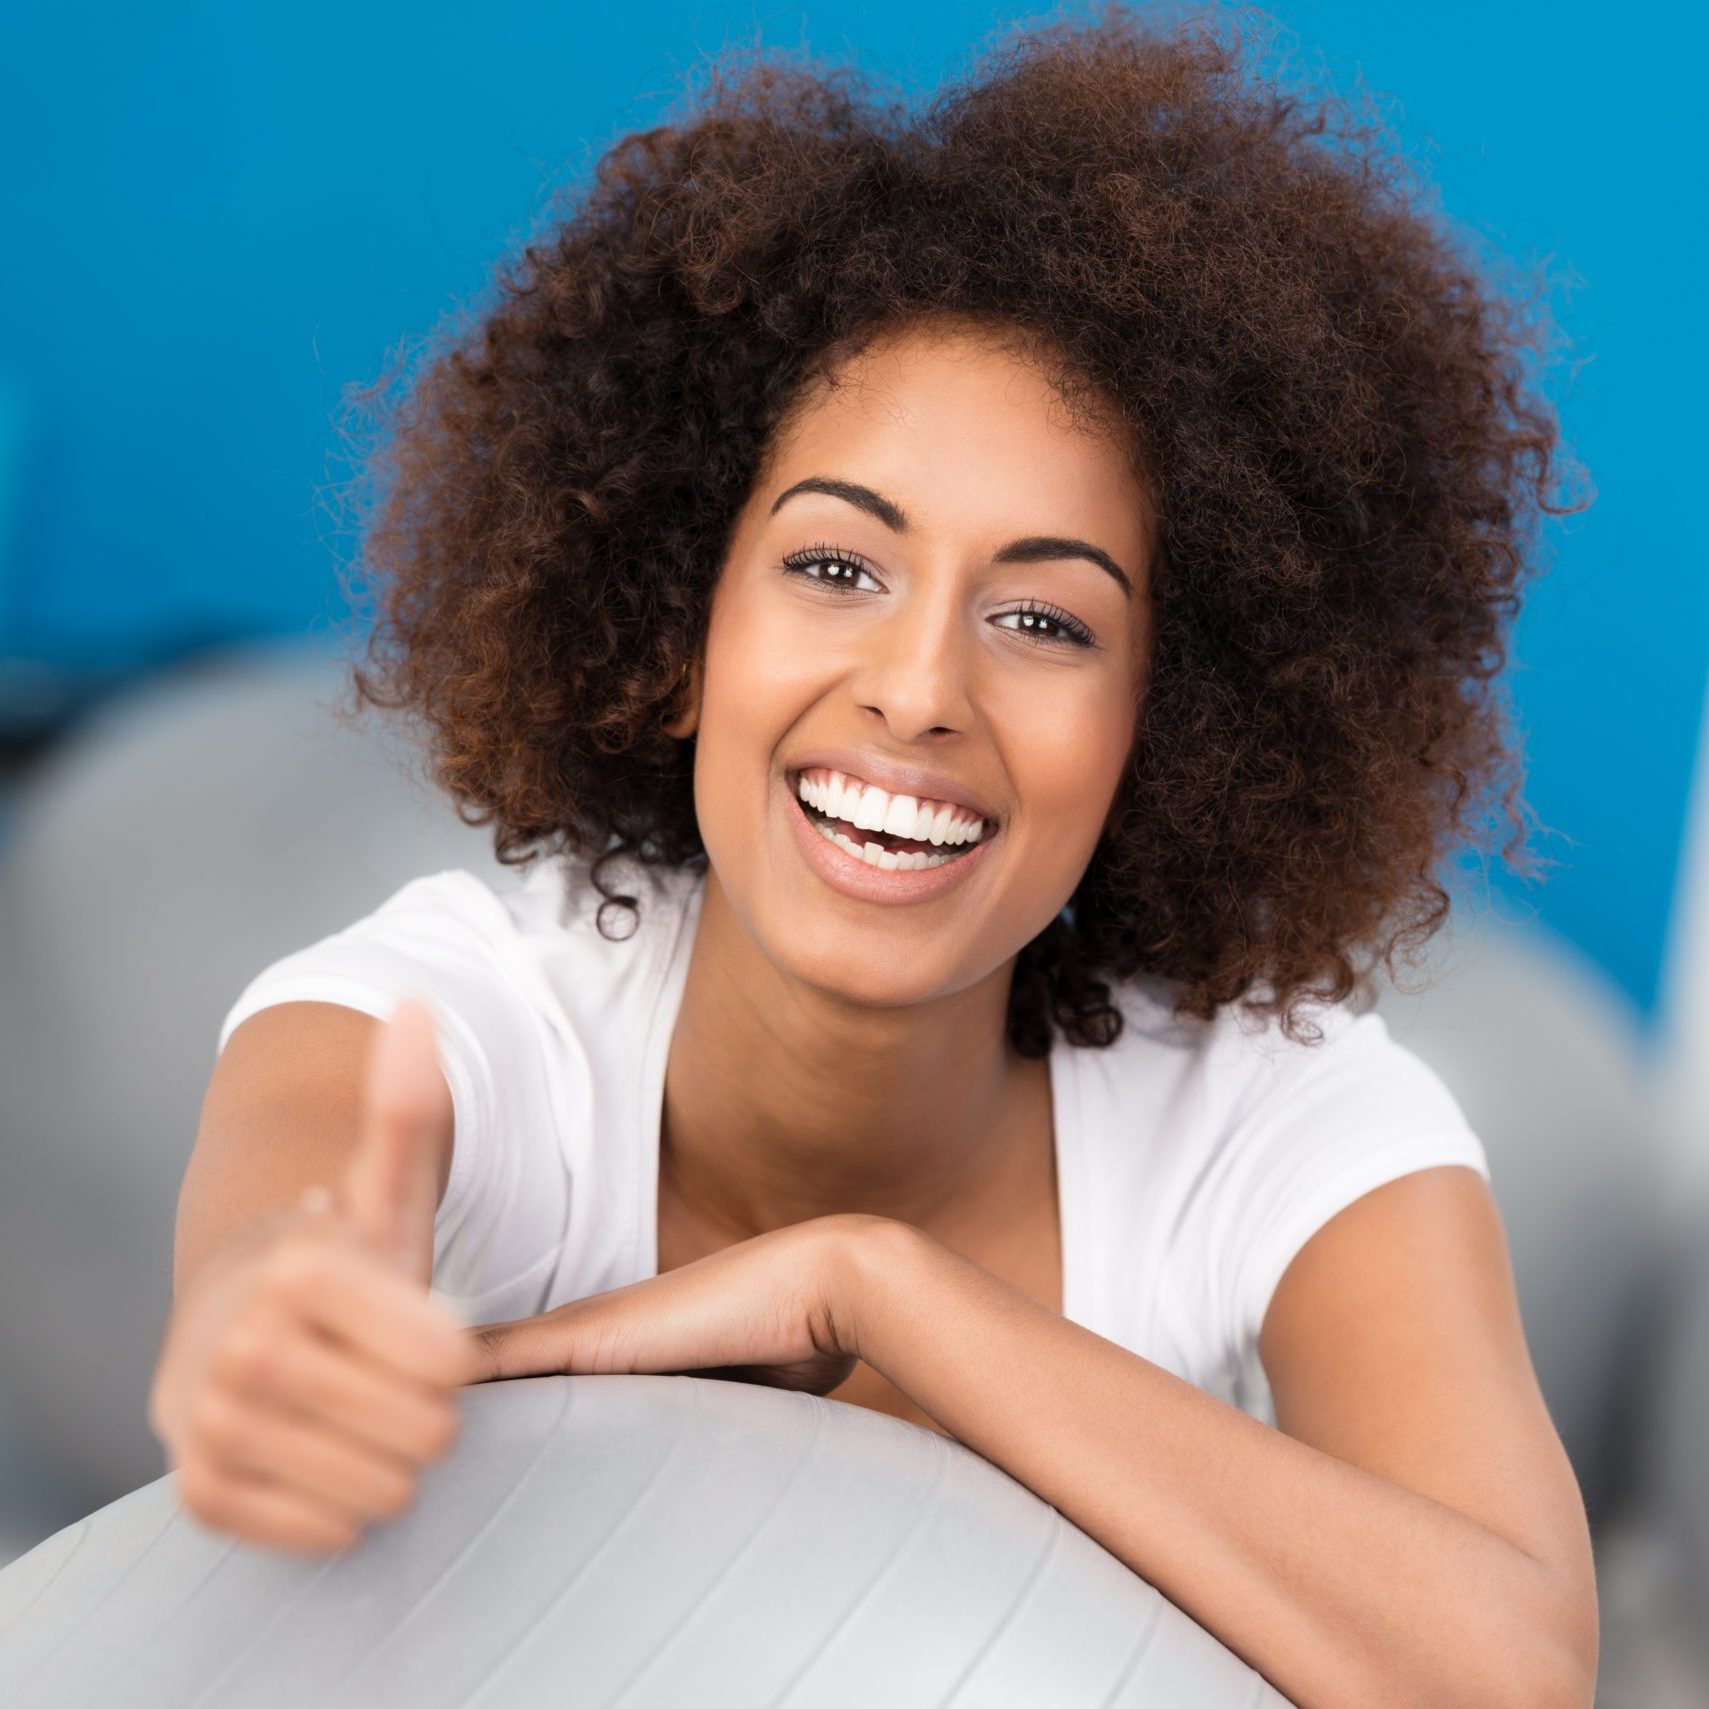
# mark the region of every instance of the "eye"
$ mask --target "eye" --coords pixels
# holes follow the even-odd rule
[[[1025,635],[1044,644],[1064,644],[1085,649],[1096,644],[1091,633],[1080,621],[1059,607],[1038,601],[1029,601],[1013,611],[1000,614],[1002,618],[1017,617],[1023,620],[1020,626],[1011,632]]]
[[[855,582],[860,575],[873,579],[873,572],[857,557],[841,548],[821,543],[786,556],[781,561],[785,572],[837,591],[859,592]],[[1012,611],[999,614],[998,620],[1017,617],[1021,623],[1010,631],[1042,645],[1087,648],[1097,645],[1092,634],[1080,621],[1058,606],[1031,599]],[[825,565],[849,573],[845,575],[815,573]]]
[[[786,556],[782,561],[786,574],[798,575],[809,581],[841,591],[863,591],[854,586],[854,577],[860,575],[871,577],[871,572],[859,559],[839,548],[823,543]],[[846,577],[820,575],[812,572],[823,565],[830,565],[854,573]]]

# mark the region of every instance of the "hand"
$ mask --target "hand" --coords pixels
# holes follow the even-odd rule
[[[253,1226],[198,1271],[171,1313],[149,1399],[149,1423],[166,1447],[182,1501],[200,1520],[243,1537],[290,1549],[324,1551],[347,1547],[371,1518],[396,1515],[414,1501],[419,1466],[446,1454],[460,1425],[450,1392],[476,1375],[465,1323],[429,1294],[437,1187],[431,1140],[453,1120],[449,1092],[437,1065],[431,1012],[410,998],[380,1031],[370,1058],[360,1138],[336,1189],[310,1188],[300,1202]]]
[[[483,1368],[476,1381],[554,1374],[666,1372],[747,1381],[823,1395],[845,1382],[858,1359],[849,1256],[851,1244],[886,1219],[851,1213],[816,1218],[742,1241],[675,1270],[581,1299],[529,1318],[478,1326],[466,1332],[478,1349]]]

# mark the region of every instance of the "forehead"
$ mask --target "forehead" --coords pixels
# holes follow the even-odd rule
[[[1113,413],[1092,414],[1072,406],[1046,361],[999,334],[935,327],[889,335],[835,366],[802,395],[775,437],[756,500],[768,504],[774,495],[805,475],[831,475],[861,482],[895,499],[925,527],[1009,534],[1097,526],[1113,553],[1141,562],[1151,508],[1130,441],[1108,423]]]

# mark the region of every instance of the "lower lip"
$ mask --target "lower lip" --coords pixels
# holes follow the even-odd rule
[[[937,867],[906,870],[883,870],[851,855],[818,831],[785,777],[784,786],[789,798],[788,811],[795,837],[807,863],[833,888],[859,900],[896,904],[913,903],[934,899],[965,880],[983,857],[996,832],[988,833],[971,851]]]

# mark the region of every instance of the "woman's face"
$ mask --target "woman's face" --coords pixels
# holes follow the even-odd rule
[[[696,715],[695,807],[712,869],[731,906],[770,961],[794,977],[858,1003],[890,1008],[951,995],[993,974],[1051,921],[1076,888],[1100,835],[1133,743],[1148,646],[1147,501],[1121,448],[1069,426],[1055,390],[1031,364],[963,334],[914,330],[869,349],[779,437],[771,469],[739,513],[713,599]],[[977,841],[955,840],[977,822]]]

